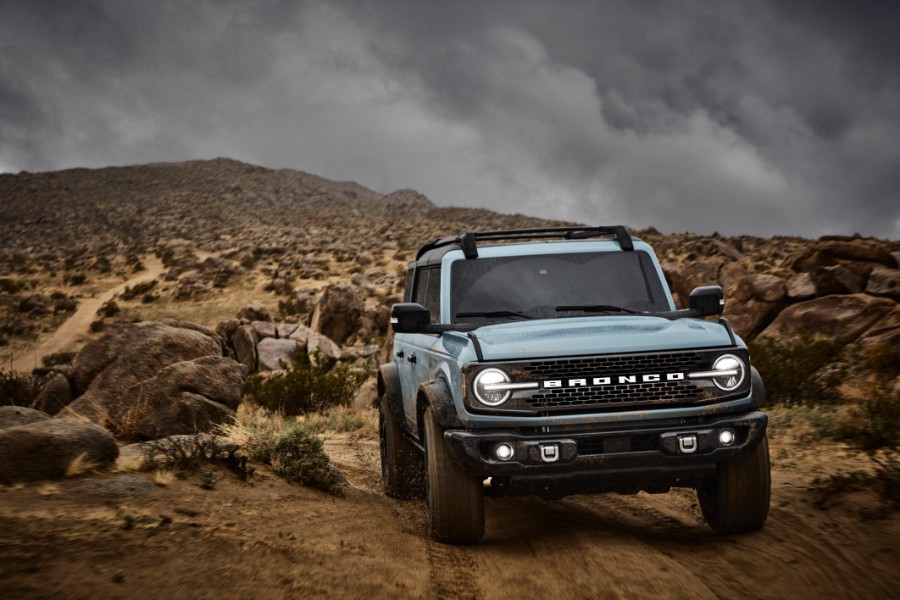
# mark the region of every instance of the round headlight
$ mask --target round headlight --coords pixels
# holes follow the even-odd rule
[[[742,360],[734,355],[726,354],[719,357],[713,364],[713,370],[722,372],[722,375],[713,378],[714,384],[720,389],[727,392],[733,391],[739,388],[745,379],[746,369]]]
[[[475,396],[478,401],[487,406],[496,407],[506,402],[512,396],[512,391],[508,389],[491,389],[497,386],[501,386],[510,382],[510,378],[504,371],[494,368],[488,368],[478,373],[473,382],[473,391]]]

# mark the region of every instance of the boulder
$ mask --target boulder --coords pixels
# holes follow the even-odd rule
[[[896,347],[900,347],[900,304],[895,304],[894,309],[882,318],[880,319],[861,336],[860,343],[865,346],[876,344]]]
[[[307,348],[307,346],[310,335],[314,333],[310,328],[304,325],[300,325],[288,336],[288,338],[297,341],[298,349],[304,352]]]
[[[103,467],[114,463],[118,455],[118,447],[111,433],[96,424],[74,419],[49,419],[0,431],[0,483],[7,484],[63,477],[76,460],[83,465]]]
[[[747,276],[739,280],[729,291],[729,299],[741,303],[745,303],[751,300],[767,303],[775,303],[783,301],[786,295],[785,282],[782,278],[769,274],[757,274]]]
[[[256,332],[258,339],[269,338],[277,338],[277,333],[276,324],[271,321],[253,321],[250,325]]]
[[[809,248],[807,248],[788,257],[784,262],[784,266],[796,272],[808,272],[814,269],[824,267],[836,265],[837,261],[830,253],[821,251],[815,251]]]
[[[736,333],[742,337],[753,338],[768,326],[778,315],[784,306],[785,302],[766,302],[751,298],[751,299],[741,304],[733,304],[726,301],[726,316]]]
[[[357,287],[351,284],[339,283],[326,288],[314,309],[310,325],[311,329],[329,338],[338,344],[343,344],[355,333],[359,326],[364,309],[363,301]]]
[[[148,378],[168,364],[207,355],[223,355],[224,343],[215,332],[198,325],[175,321],[149,321],[147,322],[120,324],[100,339],[86,345],[74,359],[69,375],[73,383],[76,394],[87,390],[97,379],[102,378],[101,388],[113,387],[121,390],[135,382]],[[118,379],[126,373],[133,373],[133,381],[128,374],[125,380]]]
[[[50,419],[50,416],[42,411],[30,408],[17,406],[0,406],[0,430]]]
[[[273,319],[269,309],[261,303],[251,303],[240,310],[237,315],[237,318],[245,320],[249,322],[256,321],[272,321]]]
[[[231,339],[236,358],[240,363],[247,367],[249,373],[257,370],[258,363],[257,352],[258,335],[253,327],[246,325],[238,328]]]
[[[860,293],[865,289],[870,270],[865,268],[852,268],[845,265],[839,264],[834,266],[819,267],[810,271],[810,276],[816,289],[816,295],[823,296],[835,294],[842,295]]]
[[[281,323],[277,325],[276,332],[278,338],[287,338],[291,336],[297,329],[299,325],[295,323]]]
[[[329,370],[334,366],[341,356],[341,347],[328,337],[314,331],[310,333],[307,345],[307,350],[311,365],[322,370]]]
[[[896,300],[900,299],[900,270],[881,267],[875,267],[871,273],[865,291],[867,294],[892,298]]]
[[[786,283],[786,292],[788,297],[792,300],[805,300],[815,297],[816,293],[816,289],[811,277],[808,273],[798,273],[789,279]]]
[[[259,370],[282,370],[286,364],[288,368],[293,367],[293,358],[298,346],[297,340],[289,339],[264,338],[258,343],[257,347]]]
[[[33,404],[36,409],[50,415],[55,415],[73,400],[73,393],[71,386],[67,377],[61,373],[56,373],[45,383],[39,392]]]
[[[835,258],[854,261],[875,262],[890,266],[894,263],[889,247],[885,244],[872,240],[855,239],[851,240],[842,240],[830,239],[816,242],[811,250],[830,255]]]
[[[859,339],[864,332],[868,331],[896,308],[896,303],[892,300],[884,298],[877,298],[863,294],[834,295],[795,304],[783,310],[773,322],[763,331],[762,335],[780,339],[802,336],[818,335],[831,337],[842,343],[852,343]]]
[[[352,407],[360,409],[365,409],[370,407],[377,406],[378,402],[377,383],[376,378],[370,378],[359,388],[352,401]]]
[[[242,324],[241,321],[235,318],[228,321],[222,322],[216,327],[216,332],[222,339],[230,341],[237,330]]]
[[[220,424],[232,421],[235,415],[234,409],[239,405],[246,371],[242,365],[228,358],[211,356],[169,365],[153,378],[135,384],[113,404],[105,407],[110,428],[119,436],[131,439],[153,439],[169,435],[186,434],[209,431]]]
[[[710,285],[715,285],[719,283],[719,271],[725,263],[724,259],[708,257],[699,259],[692,262],[678,272],[670,274],[673,291],[679,295],[682,300],[686,302],[691,291],[696,287]]]

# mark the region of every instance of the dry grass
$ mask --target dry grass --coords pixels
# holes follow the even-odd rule
[[[175,481],[176,477],[172,471],[159,469],[155,472],[154,477],[154,484],[160,487],[167,487]]]
[[[57,484],[42,484],[38,489],[38,493],[42,496],[52,496],[60,494],[61,490]]]
[[[86,453],[82,453],[73,460],[67,467],[65,471],[65,477],[72,477],[95,471],[98,467],[98,464],[86,459]]]

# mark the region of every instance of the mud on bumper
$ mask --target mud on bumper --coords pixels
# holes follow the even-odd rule
[[[452,458],[470,475],[492,479],[486,493],[493,495],[535,494],[549,497],[559,497],[570,494],[612,491],[631,492],[642,490],[663,492],[672,487],[697,487],[715,474],[718,463],[745,457],[760,441],[766,432],[767,414],[756,412],[708,419],[688,425],[668,426],[644,425],[638,428],[556,434],[552,433],[526,434],[511,430],[494,429],[480,430],[454,430],[445,432],[445,439]],[[505,444],[512,455],[506,461],[498,457],[498,447]],[[726,430],[733,435],[732,443],[724,444],[722,435]]]

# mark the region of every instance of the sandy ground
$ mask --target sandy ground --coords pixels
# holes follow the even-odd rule
[[[446,547],[427,538],[425,502],[392,500],[381,494],[376,442],[342,438],[329,440],[326,449],[351,483],[342,499],[284,482],[262,466],[247,483],[222,468],[216,471],[215,489],[203,490],[201,473],[155,486],[153,474],[104,474],[0,489],[0,598],[695,598],[896,598],[900,592],[900,521],[895,510],[866,489],[839,495],[820,508],[810,480],[823,463],[818,454],[791,453],[792,459],[775,468],[772,508],[766,529],[750,535],[716,537],[702,522],[693,491],[680,490],[664,495],[607,495],[572,497],[554,503],[530,497],[486,501],[487,533],[483,544],[471,547]],[[773,457],[788,453],[773,439]]]
[[[93,297],[80,300],[76,312],[57,328],[54,332],[42,335],[32,347],[22,352],[12,361],[11,368],[18,372],[30,372],[33,368],[41,366],[41,358],[68,347],[79,336],[86,335],[92,322],[96,319],[97,310],[106,302],[125,291],[126,287],[132,287],[137,284],[156,279],[164,272],[165,267],[157,257],[151,255],[142,258],[146,270]]]

